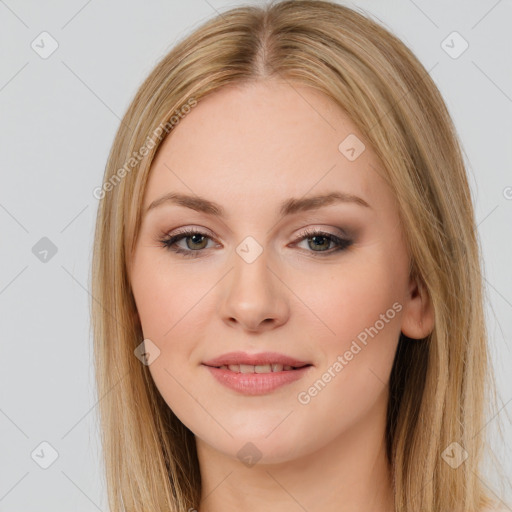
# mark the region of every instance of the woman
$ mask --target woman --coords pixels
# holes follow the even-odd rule
[[[138,91],[116,135],[100,191],[93,266],[95,352],[109,498],[111,511],[334,510],[477,512],[495,507],[479,469],[484,447],[485,403],[490,388],[478,247],[473,209],[463,161],[454,128],[437,88],[422,65],[396,37],[358,13],[331,2],[298,0],[233,9],[205,23],[179,44],[157,65]]]

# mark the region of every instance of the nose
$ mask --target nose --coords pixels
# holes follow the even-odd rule
[[[289,292],[278,270],[270,267],[265,249],[254,261],[250,262],[245,260],[236,253],[233,256],[233,269],[226,278],[222,280],[222,296],[219,302],[219,313],[223,321],[229,326],[252,332],[271,330],[285,323],[289,316]]]

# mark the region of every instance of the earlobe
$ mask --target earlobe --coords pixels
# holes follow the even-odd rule
[[[406,336],[413,339],[421,339],[427,337],[432,331],[434,327],[434,311],[431,299],[425,286],[419,278],[411,278],[409,291],[402,318],[401,332]]]

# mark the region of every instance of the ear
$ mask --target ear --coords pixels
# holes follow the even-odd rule
[[[413,339],[420,339],[424,338],[430,334],[434,327],[434,311],[431,300],[423,283],[419,278],[411,276],[410,280],[408,294],[404,308],[401,330],[404,335]]]

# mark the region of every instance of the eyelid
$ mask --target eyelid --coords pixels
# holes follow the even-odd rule
[[[200,234],[209,238],[216,241],[217,237],[209,230],[205,228],[194,225],[189,225],[191,226],[187,226],[171,231],[167,232],[163,232],[162,235],[168,237],[168,238],[175,237],[182,235],[187,235],[192,232],[195,233]]]
[[[303,236],[310,233],[321,232],[328,234],[332,236],[337,236],[341,238],[352,238],[353,234],[347,230],[339,227],[330,226],[328,227],[320,227],[317,225],[312,225],[314,226],[309,226],[301,230],[299,236]]]

